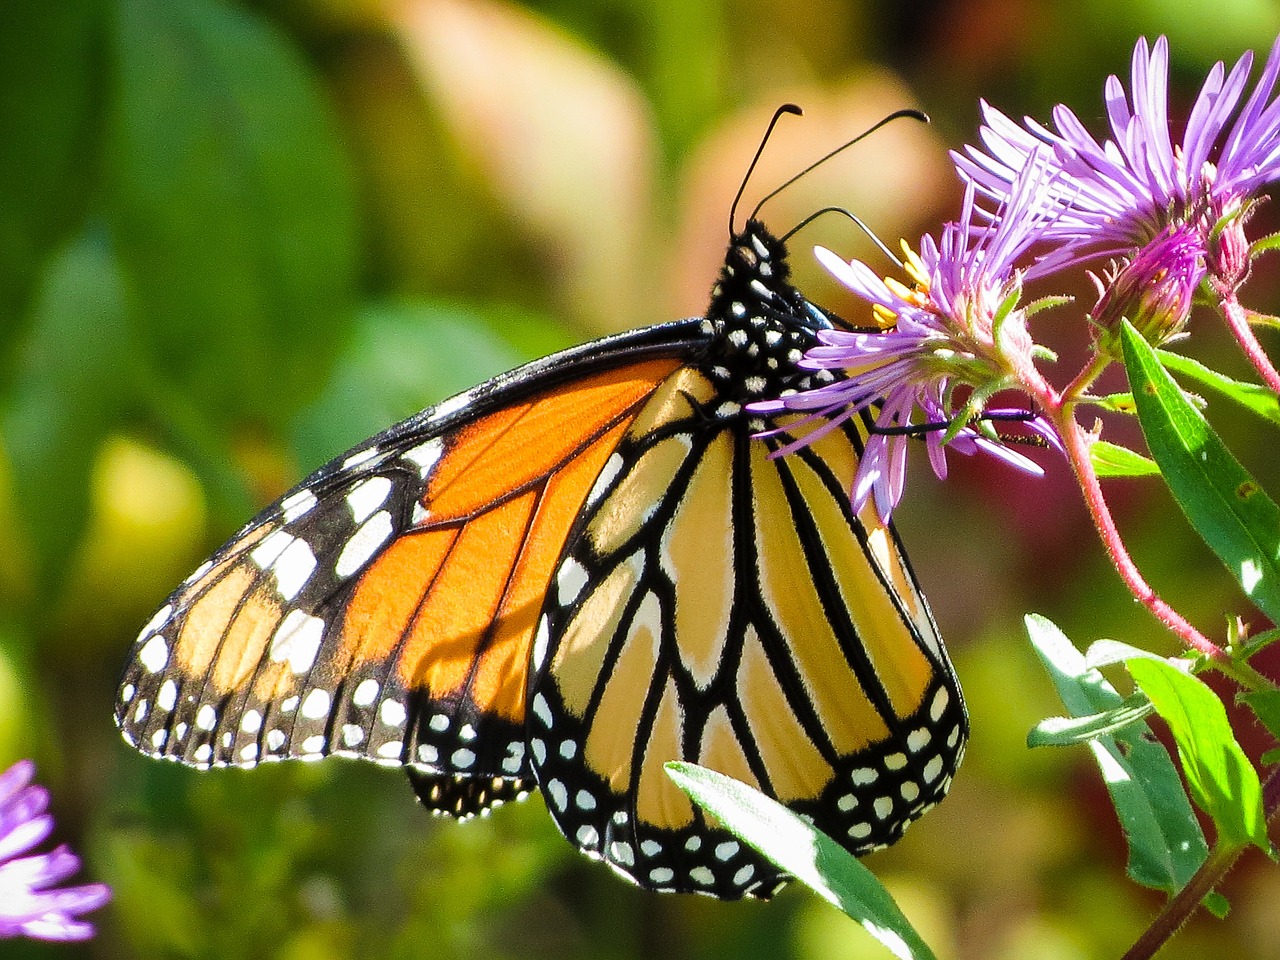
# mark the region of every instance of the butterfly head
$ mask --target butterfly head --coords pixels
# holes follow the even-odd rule
[[[817,331],[833,326],[829,314],[807,300],[791,283],[786,245],[757,220],[751,218],[732,240],[713,291],[703,330],[712,338],[704,368],[724,396],[741,405],[760,400],[777,398],[782,393],[817,385],[811,381],[818,372],[804,370],[798,365],[807,349],[817,343]]]

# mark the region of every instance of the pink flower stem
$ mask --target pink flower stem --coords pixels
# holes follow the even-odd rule
[[[1142,576],[1125,547],[1103,494],[1099,478],[1092,465],[1090,450],[1093,439],[1076,421],[1073,414],[1075,390],[1084,388],[1096,375],[1096,366],[1092,365],[1073,384],[1065,398],[1057,394],[1042,381],[1034,392],[1035,398],[1046,412],[1054,419],[1091,516],[1108,555],[1122,580],[1137,600],[1186,644],[1219,664],[1230,664],[1229,655],[1197,630],[1175,610],[1159,597]]]
[[[1257,339],[1248,321],[1247,312],[1239,302],[1234,291],[1226,291],[1222,296],[1220,307],[1229,328],[1241,346],[1246,355],[1268,387],[1280,394],[1280,375],[1272,364]]]

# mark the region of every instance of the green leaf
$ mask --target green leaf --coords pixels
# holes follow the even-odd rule
[[[1154,708],[1145,696],[1129,697],[1121,706],[1110,710],[1079,717],[1053,717],[1040,722],[1028,735],[1027,745],[1032,748],[1042,746],[1068,746],[1081,744],[1098,737],[1117,733],[1149,716]]]
[[[437,304],[397,301],[367,306],[358,313],[353,334],[320,396],[299,415],[292,432],[300,463],[316,466],[402,418],[517,365],[525,357],[489,333],[483,318],[472,311]]]
[[[138,306],[138,328],[153,365],[214,415],[281,424],[318,391],[351,317],[356,259],[353,188],[335,125],[317,83],[298,53],[250,8],[208,0],[118,0],[111,52],[115,77],[106,158],[109,207]]]
[[[15,381],[3,408],[3,436],[12,462],[15,499],[35,548],[36,582],[46,597],[66,566],[69,555],[82,536],[88,512],[90,468],[102,440],[115,425],[134,379],[131,373],[125,294],[112,251],[101,230],[91,230],[52,259],[39,285],[26,341],[17,359]]]
[[[1111,736],[1100,736],[1088,742],[1103,777],[1129,845],[1128,873],[1137,883],[1172,893],[1182,888],[1208,856],[1208,848],[1172,760],[1145,723],[1135,723]],[[1091,668],[1074,645],[1050,620],[1031,614],[1025,621],[1032,644],[1045,665],[1069,713],[1081,717],[1122,709],[1126,702],[1096,669]]]
[[[128,330],[124,322],[125,296],[113,253],[100,230],[91,230],[52,259],[38,287],[27,338],[17,362],[17,375],[4,407],[4,440],[13,464],[14,498],[36,550],[36,581],[44,596],[53,587],[81,535],[87,518],[90,468],[103,439],[115,425],[128,395],[127,385],[133,383]]]
[[[852,918],[901,960],[931,960],[934,956],[874,875],[843,847],[784,806],[745,785],[723,775],[689,763],[671,762],[664,764],[669,776],[690,798],[743,841]]]
[[[1165,350],[1159,350],[1155,352],[1165,368],[1193,380],[1200,386],[1209,388],[1274,424],[1280,425],[1280,397],[1264,386],[1237,381],[1215,371],[1193,359]]]
[[[1268,766],[1280,763],[1280,748],[1275,748],[1264,753],[1260,759],[1263,766]]]
[[[1160,471],[1156,463],[1143,455],[1122,446],[1105,441],[1097,441],[1090,446],[1090,459],[1099,477],[1134,477],[1158,475]]]
[[[1128,392],[1121,392],[1094,398],[1089,402],[1095,405],[1114,412],[1132,415],[1136,412],[1132,395]]]
[[[1240,699],[1248,705],[1262,724],[1273,737],[1280,739],[1280,690],[1261,690],[1243,694]]]
[[[106,75],[100,40],[105,18],[103,0],[61,0],[51,4],[13,2],[0,5],[0,145],[0,264],[0,380],[9,373],[23,328],[18,319],[28,315],[29,301],[45,261],[82,222],[92,191],[102,88]]]
[[[1147,695],[1173,734],[1189,788],[1196,802],[1213,820],[1219,832],[1219,841],[1236,846],[1253,843],[1268,853],[1271,849],[1263,810],[1261,785],[1257,773],[1235,739],[1222,702],[1205,683],[1169,663],[1157,660],[1143,659],[1130,661],[1128,667],[1133,679]]]
[[[1085,653],[1086,666],[1097,669],[1114,664],[1123,663],[1136,658],[1165,659],[1157,654],[1122,642],[1110,639],[1101,639],[1091,644]]]
[[[1245,593],[1274,622],[1280,622],[1280,509],[1225,447],[1198,411],[1189,403],[1168,373],[1162,367],[1151,348],[1126,321],[1121,329],[1125,362],[1146,441],[1174,497],[1195,529],[1239,581]]]

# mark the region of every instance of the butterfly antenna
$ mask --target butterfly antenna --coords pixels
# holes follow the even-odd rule
[[[930,122],[928,116],[921,111],[913,109],[903,109],[891,113],[857,136],[831,151],[796,174],[769,193],[757,203],[751,214],[752,219],[756,218],[764,204],[818,167],[853,145],[858,143],[891,122],[904,118],[910,118],[925,123]]]
[[[784,114],[803,116],[803,111],[798,105],[791,103],[784,103],[776,109],[769,123],[752,160],[740,184],[730,209],[729,216],[729,234],[731,242],[736,235],[735,224],[737,208],[746,187],[769,139],[776,125]]]
[[[819,217],[829,213],[836,213],[845,216],[858,226],[870,239],[882,253],[901,270],[904,265],[887,245],[874,233],[864,221],[845,208],[833,206],[823,208],[808,216],[781,237],[783,243],[788,243],[791,237]]]

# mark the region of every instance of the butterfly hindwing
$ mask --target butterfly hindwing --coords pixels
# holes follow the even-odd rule
[[[747,401],[803,384],[795,359],[827,321],[779,278],[779,255],[766,238],[747,238],[727,268],[707,319],[716,332],[701,366],[681,368],[659,387],[629,429],[588,499],[578,534],[571,539],[534,653],[528,732],[534,768],[553,818],[568,839],[644,887],[727,897],[768,896],[786,879],[776,868],[705,818],[665,775],[664,762],[690,760],[743,780],[805,813],[857,854],[887,844],[946,791],[967,731],[959,689],[929,613],[893,532],[870,507],[855,517],[848,498],[865,434],[863,421],[847,422],[784,458],[774,455],[792,436],[757,437],[767,425],[746,412]]]

